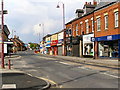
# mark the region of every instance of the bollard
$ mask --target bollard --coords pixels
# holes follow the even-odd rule
[[[10,60],[9,58],[9,69],[11,69],[11,65]]]

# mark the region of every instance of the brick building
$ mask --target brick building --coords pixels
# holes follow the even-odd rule
[[[92,5],[90,1],[89,3],[86,2],[83,8],[84,9],[77,9],[76,11],[76,15],[77,17],[66,24],[66,29],[67,29],[70,31],[67,33],[72,32],[72,41],[71,39],[72,44],[66,47],[67,51],[69,51],[69,49],[68,49],[69,47],[71,51],[69,52],[72,53],[72,56],[82,57],[83,56],[93,56],[94,54],[94,45],[92,41],[91,43],[91,37],[94,37],[93,31],[94,33],[93,26],[93,13],[94,9],[97,5],[97,2],[94,1]],[[67,39],[69,36],[70,35],[66,35]]]
[[[119,20],[120,22],[119,18],[120,8],[119,10],[120,6],[120,2],[118,1],[114,2],[101,2],[95,9],[94,13],[95,29],[95,53],[96,51],[95,55],[96,59],[98,57],[102,57],[117,58],[119,57],[120,59],[120,30],[119,25],[120,27],[119,23],[120,25]]]

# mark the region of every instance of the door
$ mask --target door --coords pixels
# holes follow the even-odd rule
[[[59,46],[58,49],[58,55],[62,56],[62,46]]]
[[[72,56],[80,57],[79,56],[79,44],[74,44],[76,45],[72,45]]]

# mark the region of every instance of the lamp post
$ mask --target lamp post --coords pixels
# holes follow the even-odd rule
[[[43,27],[43,38],[44,36],[44,24],[39,24],[40,27]]]
[[[3,0],[1,0],[1,12],[0,10],[1,18],[1,68],[4,68],[4,44],[3,39],[4,41],[4,34],[3,36],[4,30],[4,14],[8,14],[7,10],[3,10]]]
[[[60,8],[59,4],[62,3],[63,7],[63,29],[65,29],[65,16],[64,3],[62,2],[58,2],[57,7],[58,8]]]
[[[3,14],[3,0],[1,2],[1,20],[2,18],[1,23],[1,28],[2,32],[1,43],[1,68],[4,68],[4,50],[3,37],[3,30],[4,24],[3,26],[4,22],[3,24],[3,17],[4,19]]]
[[[58,2],[57,7],[58,8],[60,8],[59,4],[61,3],[63,7],[63,29],[64,35],[63,36],[64,40],[63,43],[64,41],[63,48],[63,53],[64,51],[63,55],[65,56],[65,10],[64,3],[62,2]]]

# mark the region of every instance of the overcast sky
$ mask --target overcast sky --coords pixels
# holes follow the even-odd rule
[[[4,24],[8,25],[9,31],[10,29],[11,35],[8,37],[12,37],[12,30],[15,31],[17,31],[13,33],[19,36],[21,40],[22,40],[26,43],[31,42],[39,42],[38,34],[40,31],[41,39],[43,35],[43,30],[42,25],[40,28],[39,24],[44,24],[44,31],[45,35],[48,34],[52,34],[56,32],[61,31],[63,26],[62,25],[62,5],[63,4],[59,3],[61,7],[59,8],[60,9],[56,8],[58,2],[60,1],[64,2],[65,6],[65,23],[66,23],[76,17],[75,12],[76,9],[81,8],[82,8],[84,4],[86,1],[89,2],[94,0],[4,0],[4,9],[7,10],[8,10],[8,14],[4,16]]]

